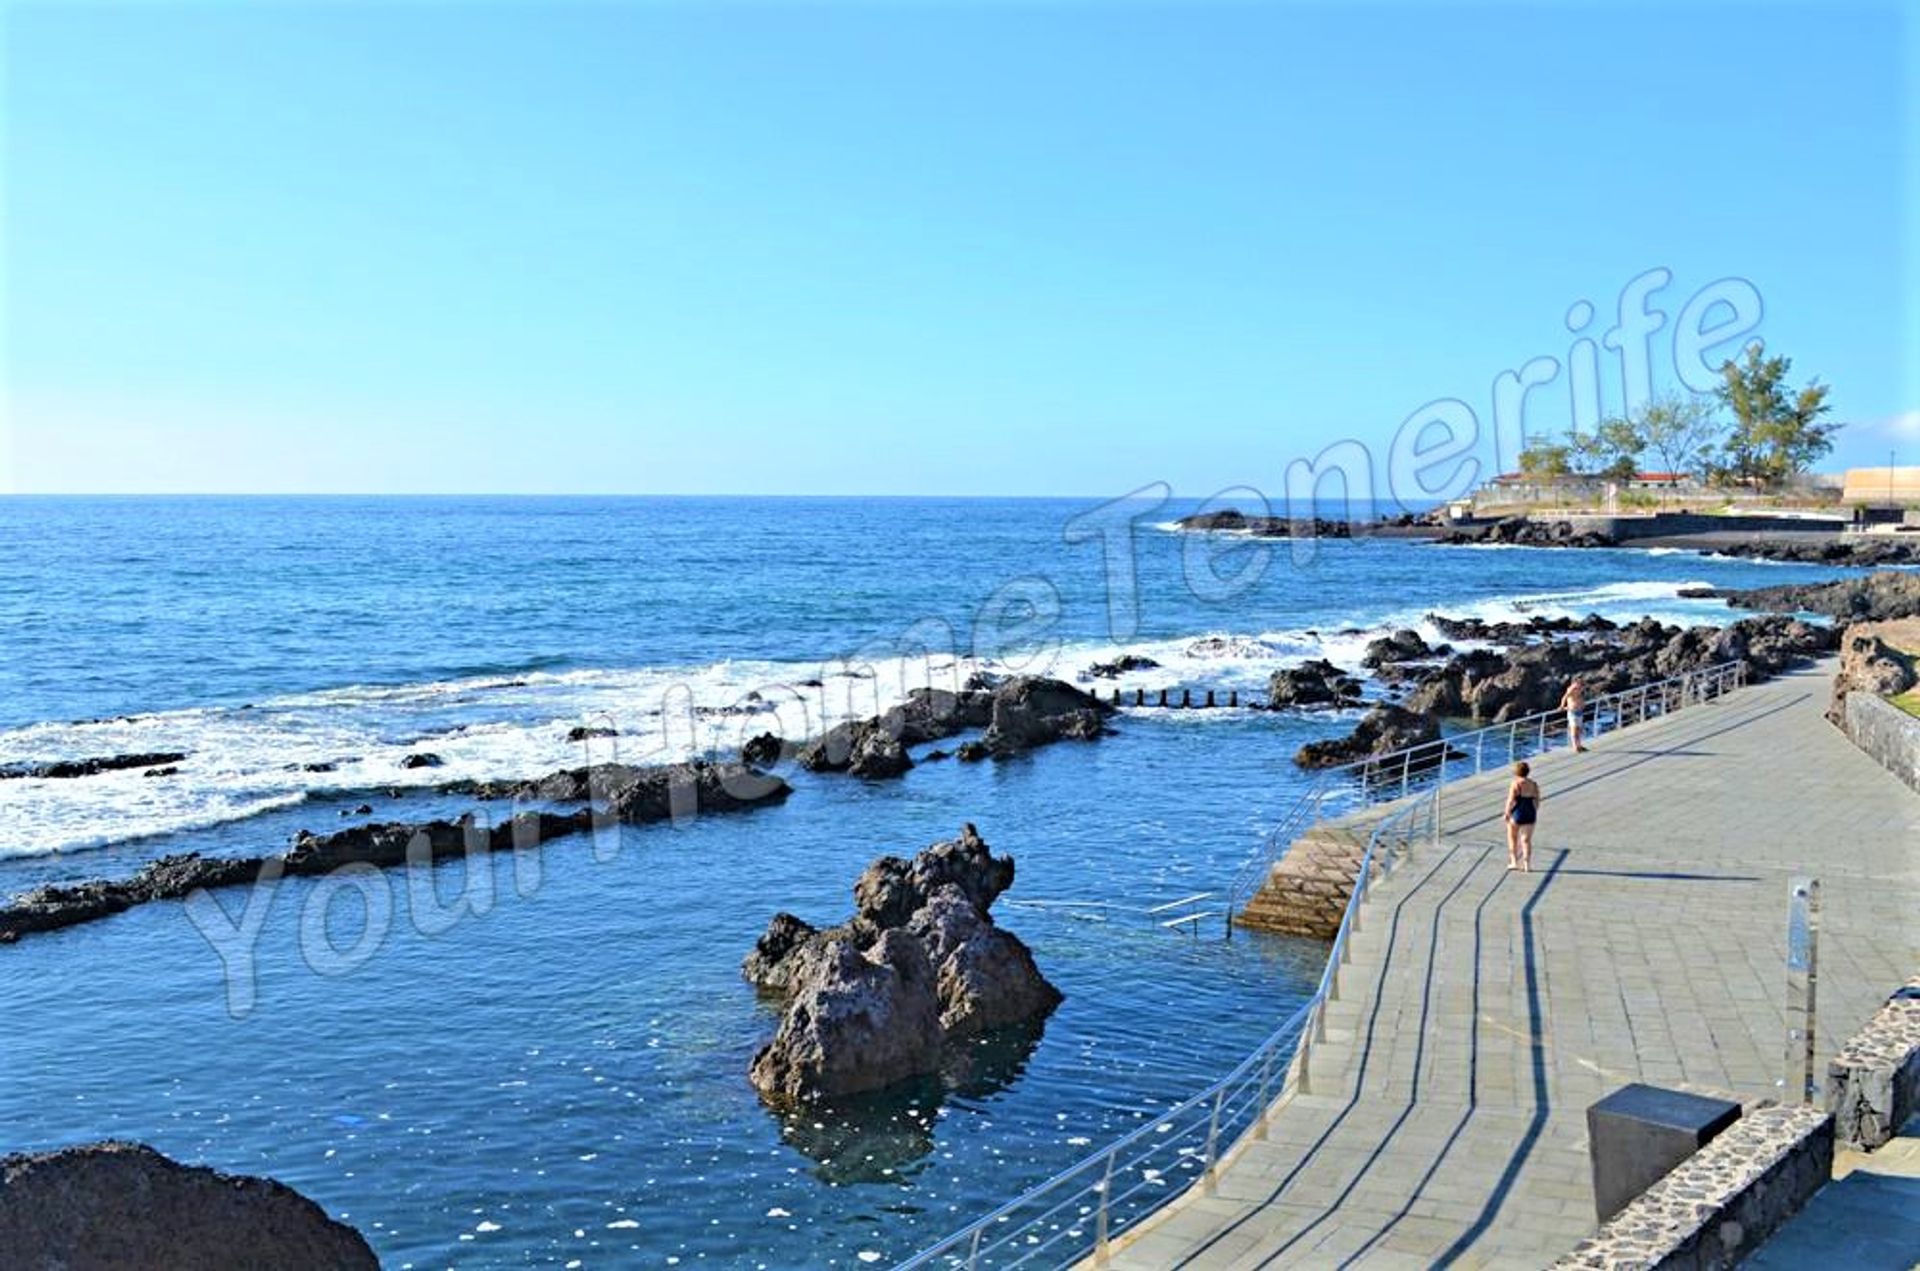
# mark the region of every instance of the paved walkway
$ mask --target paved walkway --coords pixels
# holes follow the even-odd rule
[[[1785,932],[1789,878],[1807,872],[1821,879],[1819,1065],[1920,963],[1920,798],[1856,750],[1822,718],[1832,667],[1826,664],[1600,740],[1586,756],[1561,752],[1534,764],[1545,792],[1532,875],[1507,872],[1500,810],[1506,778],[1496,773],[1448,787],[1442,844],[1424,849],[1375,889],[1313,1068],[1312,1095],[1289,1094],[1263,1142],[1243,1142],[1228,1159],[1214,1197],[1190,1193],[1120,1242],[1113,1261],[1121,1267],[1408,1266],[1544,1266],[1595,1225],[1583,1114],[1587,1106],[1632,1079],[1749,1100],[1779,1096],[1785,1050]]]

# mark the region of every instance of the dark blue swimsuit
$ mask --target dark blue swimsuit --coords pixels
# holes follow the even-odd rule
[[[1536,801],[1534,797],[1516,795],[1510,814],[1510,819],[1514,825],[1527,825],[1534,824],[1536,820]]]

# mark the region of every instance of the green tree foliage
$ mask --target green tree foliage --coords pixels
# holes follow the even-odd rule
[[[1692,393],[1668,392],[1645,403],[1634,415],[1634,424],[1642,439],[1644,448],[1655,455],[1663,471],[1705,475],[1725,425],[1716,415],[1710,400]]]
[[[1521,474],[1533,480],[1552,480],[1569,475],[1573,471],[1569,446],[1550,443],[1545,437],[1535,436],[1519,456],[1519,465]]]
[[[1612,418],[1602,422],[1596,431],[1594,442],[1599,475],[1618,480],[1629,480],[1639,471],[1641,454],[1647,443],[1642,430],[1636,422],[1622,418]]]
[[[1745,484],[1772,485],[1805,470],[1832,449],[1834,436],[1843,425],[1820,421],[1829,410],[1828,387],[1813,380],[1796,392],[1785,383],[1792,364],[1786,356],[1764,357],[1760,344],[1749,345],[1743,362],[1726,361],[1722,369],[1724,382],[1716,395],[1733,416],[1732,431],[1720,448],[1722,469],[1728,477]]]

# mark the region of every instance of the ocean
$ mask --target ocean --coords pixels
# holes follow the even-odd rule
[[[1350,728],[1353,713],[1124,709],[1112,737],[989,765],[923,764],[891,783],[798,772],[783,806],[620,831],[612,846],[563,839],[478,881],[447,867],[446,894],[489,883],[476,912],[423,930],[399,881],[344,896],[315,879],[221,897],[230,921],[259,916],[256,947],[232,969],[182,905],[163,903],[0,949],[0,1152],[131,1137],[187,1161],[281,1178],[361,1229],[390,1266],[860,1266],[893,1261],[1065,1166],[1221,1075],[1311,990],[1326,950],[1313,942],[1162,928],[1154,906],[1224,887],[1306,783],[1289,758],[1300,743]],[[629,763],[730,751],[758,731],[799,736],[977,671],[1040,671],[1092,686],[1260,695],[1272,670],[1317,656],[1355,667],[1368,639],[1433,612],[1493,619],[1562,614],[1722,623],[1739,615],[1680,589],[1828,579],[1838,571],[1669,552],[1455,548],[1386,539],[1290,544],[1171,532],[1194,501],[1100,509],[1095,499],[341,498],[19,498],[0,501],[0,763],[183,751],[173,775],[0,780],[0,891],[129,872],[167,852],[262,853],[306,829],[450,814],[471,805],[432,790],[458,778],[523,778],[584,761],[570,728],[614,725]],[[1068,996],[1041,1031],[967,1047],[939,1083],[843,1116],[771,1114],[748,1087],[745,1068],[776,1022],[737,967],[774,911],[836,922],[866,861],[952,836],[968,820],[1019,869],[997,912]],[[1159,664],[1096,682],[1087,669],[1124,652]]]

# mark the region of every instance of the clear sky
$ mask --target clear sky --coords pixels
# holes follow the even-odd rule
[[[1565,427],[1577,372],[1568,311],[1592,301],[1588,338],[1604,334],[1631,279],[1665,268],[1650,383],[1668,386],[1679,309],[1709,283],[1743,279],[1765,307],[1756,333],[1827,383],[1848,430],[1833,463],[1920,462],[1920,326],[1916,326],[1916,6],[1896,3],[1622,5],[930,3],[282,4],[10,4],[5,11],[5,434],[0,483],[21,491],[412,491],[1117,494],[1156,480],[1197,496],[1242,482],[1278,493],[1286,464],[1346,437],[1384,448],[1424,403],[1455,398],[1490,427],[1496,376],[1546,356],[1557,374],[1526,400],[1528,432]],[[1621,355],[1600,346],[1595,367],[1608,410],[1624,395]]]

